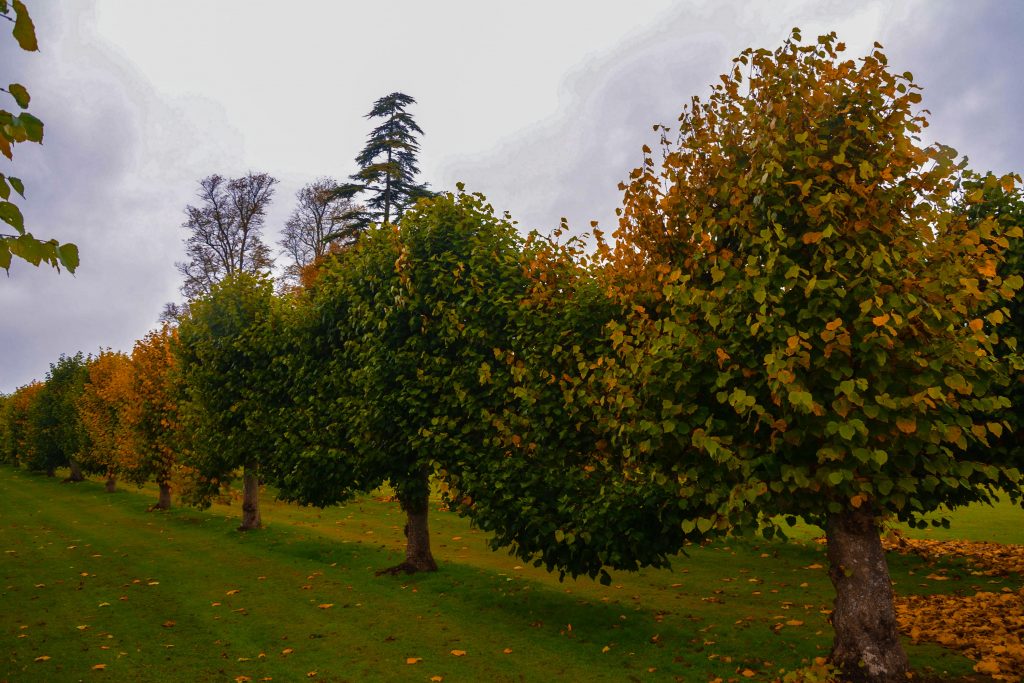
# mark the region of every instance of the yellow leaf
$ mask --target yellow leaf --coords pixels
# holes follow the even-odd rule
[[[294,649],[289,647],[284,649],[281,654],[285,656],[290,655],[293,651],[294,653]]]
[[[49,656],[44,655],[42,656],[37,657],[33,660],[36,662],[44,662],[49,660],[52,658]]]
[[[443,677],[438,675],[437,675],[430,677],[430,681],[437,683],[441,681],[443,681]]]
[[[786,625],[794,627],[801,626],[805,623],[804,622],[800,620],[793,619],[791,620],[785,621]]]
[[[235,595],[239,593],[241,591],[238,589],[234,589],[226,592],[226,595],[229,596]]]
[[[601,651],[602,653],[606,653],[610,651],[610,646],[609,646],[605,645],[607,646],[602,647]]]
[[[454,649],[451,651],[451,655],[458,657],[466,656],[467,652],[463,650]]]
[[[90,628],[89,625],[80,625],[76,627],[76,629],[82,631],[87,630]]]
[[[406,664],[411,665],[416,664],[422,661],[422,658],[418,657],[408,657],[406,660]]]

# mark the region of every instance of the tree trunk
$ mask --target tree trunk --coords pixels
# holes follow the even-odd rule
[[[72,482],[80,482],[85,480],[79,464],[76,460],[70,458],[69,463],[70,474],[67,481]]]
[[[377,572],[377,575],[386,574],[413,573],[437,570],[437,565],[431,553],[428,523],[428,513],[429,501],[425,495],[422,500],[407,504],[402,502],[402,507],[407,515],[407,522],[404,531],[407,539],[405,561],[394,567]]]
[[[105,491],[108,493],[115,493],[117,489],[116,488],[117,479],[115,473],[109,472],[107,478],[105,485]]]
[[[874,515],[869,509],[856,509],[829,516],[826,525],[827,551],[830,566],[829,573],[836,592],[832,622],[836,634],[830,660],[843,672],[843,680],[859,683],[876,683],[905,682],[909,663],[899,640],[891,580]]]
[[[158,481],[159,493],[158,502],[151,506],[149,510],[169,510],[171,507],[171,488],[168,481]]]
[[[238,529],[242,531],[254,530],[262,527],[259,505],[259,482],[257,469],[247,464],[244,468],[243,481],[243,515],[242,522]]]

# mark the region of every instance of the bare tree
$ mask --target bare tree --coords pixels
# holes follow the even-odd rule
[[[207,293],[213,284],[236,272],[267,273],[273,262],[270,250],[261,239],[266,210],[273,196],[277,180],[266,173],[250,173],[244,177],[230,179],[214,174],[199,181],[199,206],[186,206],[187,221],[182,225],[190,234],[185,240],[187,261],[175,264],[185,279],[180,291],[189,301]]]
[[[284,279],[291,284],[297,283],[302,269],[328,253],[333,246],[343,246],[354,241],[358,234],[358,228],[352,220],[346,217],[353,213],[353,205],[350,199],[338,196],[334,191],[338,184],[334,178],[321,177],[301,188],[296,194],[296,205],[283,230],[283,239],[279,242],[281,253],[291,257],[292,263],[284,270]]]

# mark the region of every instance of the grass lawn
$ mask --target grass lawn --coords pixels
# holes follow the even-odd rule
[[[832,639],[826,615],[832,600],[823,547],[813,541],[811,529],[789,544],[740,540],[693,549],[670,570],[617,573],[607,588],[589,580],[565,581],[487,548],[484,535],[452,513],[432,512],[431,531],[439,573],[406,577],[374,577],[374,571],[401,561],[404,519],[397,505],[366,497],[347,506],[319,511],[264,500],[265,531],[237,533],[238,507],[146,513],[156,494],[150,490],[106,494],[98,480],[70,485],[0,465],[0,681],[482,681],[645,681],[772,680],[827,653]],[[952,581],[929,581],[934,569],[915,556],[890,556],[897,593],[925,594],[1020,588],[1023,577],[973,576],[959,560],[942,564]],[[1024,510],[1004,505],[956,511],[953,529],[911,534],[1024,543]],[[914,668],[950,678],[971,674],[971,661],[937,646],[906,643]]]

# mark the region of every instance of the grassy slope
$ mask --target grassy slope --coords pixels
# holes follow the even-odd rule
[[[291,682],[317,671],[316,681],[427,681],[438,675],[447,681],[668,680],[702,681],[716,677],[769,680],[828,651],[831,635],[825,612],[832,600],[822,547],[810,541],[782,544],[745,541],[694,549],[671,570],[618,574],[608,588],[587,580],[558,582],[557,577],[486,549],[484,537],[452,513],[434,513],[430,525],[441,572],[427,576],[375,578],[373,571],[400,561],[403,520],[397,506],[367,498],[343,508],[320,511],[266,503],[267,530],[246,535],[235,532],[237,507],[145,513],[152,491],[105,494],[97,481],[68,485],[0,466],[0,681],[231,681],[241,676]],[[897,591],[927,593],[1020,585],[1020,577],[1009,580],[975,576],[951,562],[953,581],[933,582],[918,558],[895,557],[891,559]],[[1024,511],[1004,505],[994,510],[960,510],[955,517],[983,539],[1022,542]],[[909,647],[912,663],[957,675],[970,672],[970,662],[932,646]]]

